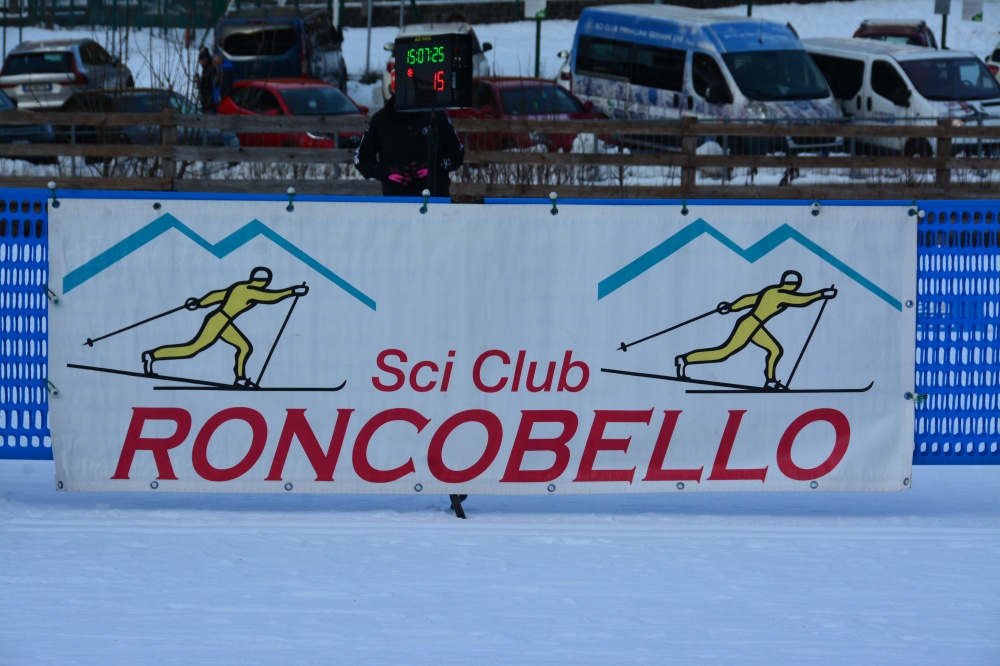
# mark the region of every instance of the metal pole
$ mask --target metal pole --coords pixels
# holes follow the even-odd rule
[[[536,27],[535,58],[535,66],[534,75],[537,79],[540,75],[540,54],[541,32],[541,27],[542,21],[545,17],[546,13],[544,8],[535,13]]]
[[[752,18],[752,14],[753,0],[748,0],[747,9],[747,16]]]
[[[946,49],[947,24],[948,18],[948,14],[942,14],[942,26],[941,47],[942,51]]]
[[[365,72],[366,74],[371,71],[370,64],[370,58],[372,23],[372,0],[367,0],[367,39]]]

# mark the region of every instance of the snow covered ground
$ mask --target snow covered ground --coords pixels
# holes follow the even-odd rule
[[[52,462],[0,462],[0,664],[641,664],[650,663],[775,664],[998,664],[1000,651],[1000,467],[917,467],[912,490],[900,493],[708,493],[624,496],[470,497],[467,521],[454,519],[443,496],[206,495],[56,492]]]

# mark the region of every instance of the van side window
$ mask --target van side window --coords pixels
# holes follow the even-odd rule
[[[629,74],[630,52],[632,47],[627,43],[587,36],[580,36],[576,65],[577,71],[617,78],[627,79]]]
[[[889,62],[881,60],[875,60],[872,65],[871,82],[873,92],[899,106],[908,87],[901,76]]]
[[[703,98],[707,98],[709,86],[713,88],[714,94],[720,95],[718,103],[732,103],[733,99],[731,91],[717,62],[709,55],[702,53],[694,53],[692,57],[692,81],[695,92]]]
[[[861,92],[865,68],[864,61],[818,54],[810,54],[812,58],[821,71],[830,87],[835,98],[847,100],[852,99]]]
[[[683,79],[686,51],[633,44],[633,66],[631,75],[629,79],[632,84],[646,87],[678,91],[683,90]]]

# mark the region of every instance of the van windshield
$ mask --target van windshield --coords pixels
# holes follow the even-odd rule
[[[931,58],[933,59],[905,61],[899,63],[919,93],[928,100],[937,101],[961,101],[1000,98],[1000,85],[986,67],[976,58]]]
[[[830,93],[824,78],[817,67],[804,50],[781,50],[779,51],[755,51],[723,54],[724,59],[738,86],[744,95],[751,100],[766,101],[780,101],[818,99],[828,97]]]

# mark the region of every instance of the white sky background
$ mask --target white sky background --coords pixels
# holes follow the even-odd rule
[[[259,496],[57,493],[52,462],[0,462],[0,664],[519,664],[711,663],[716,664],[998,664],[1000,656],[1000,467],[915,467],[913,489],[902,493],[739,493],[574,497],[474,497],[467,501],[468,521],[452,518],[443,496]],[[792,22],[802,37],[849,35],[866,16],[926,18],[940,39],[940,17],[933,15],[933,0],[874,0],[813,5],[754,6],[754,16]],[[492,42],[500,74],[525,74],[533,70],[534,22],[476,27],[482,40]],[[189,52],[146,33],[134,36],[128,59],[140,85],[150,84],[152,70],[181,81]],[[984,56],[1000,38],[1000,3],[986,2],[986,23],[962,22],[960,1],[953,1],[947,42]],[[571,45],[573,22],[554,21],[543,24],[543,73],[554,77],[559,62],[554,53]],[[349,29],[344,46],[352,78],[364,68],[367,30]],[[371,67],[382,68],[394,28],[372,31]],[[361,104],[370,104],[372,89],[352,81],[350,91]],[[50,31],[25,29],[26,40],[54,34]],[[8,29],[8,49],[16,43],[16,30]]]

